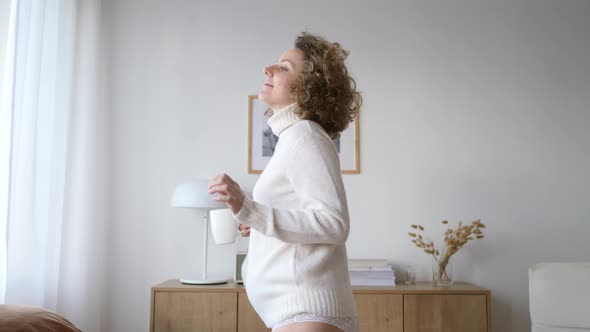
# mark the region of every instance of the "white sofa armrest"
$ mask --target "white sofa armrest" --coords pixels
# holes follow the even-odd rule
[[[543,263],[537,264],[529,269],[529,295],[531,320],[533,325],[549,327],[558,327],[578,329],[590,329],[590,262],[582,262],[578,263]]]

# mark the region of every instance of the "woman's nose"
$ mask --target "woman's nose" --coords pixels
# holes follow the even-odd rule
[[[267,76],[272,76],[272,66],[267,66],[269,67],[265,67],[264,70],[264,74]]]

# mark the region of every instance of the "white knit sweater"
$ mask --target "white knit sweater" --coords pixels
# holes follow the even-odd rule
[[[334,143],[319,124],[311,121],[301,120],[293,112],[297,104],[292,104],[275,113],[267,122],[279,139],[273,156],[253,189],[253,200],[246,198],[240,211],[234,216],[237,222],[251,227],[248,255],[244,264],[242,274],[248,297],[253,307],[268,327],[299,313],[307,313],[332,317],[357,317],[357,311],[350,284],[347,263],[346,241],[349,233],[349,216],[345,191],[340,171],[339,158]]]

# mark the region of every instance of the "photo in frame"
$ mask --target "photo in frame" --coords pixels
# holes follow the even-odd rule
[[[234,276],[234,282],[239,283],[239,284],[243,283],[242,268],[245,260],[247,256],[247,251],[236,251],[235,255]]]
[[[248,174],[261,174],[273,155],[275,146],[278,141],[278,137],[273,134],[267,123],[268,118],[265,114],[268,108],[256,95],[249,95],[248,101]],[[340,160],[342,174],[360,174],[359,143],[359,117],[357,113],[355,120],[349,124],[348,128],[342,132],[340,137],[334,141],[337,148]]]

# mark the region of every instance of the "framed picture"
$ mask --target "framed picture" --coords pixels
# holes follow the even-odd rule
[[[247,251],[237,251],[235,255],[234,277],[234,282],[239,283],[243,283],[242,271],[242,267],[247,255]]]
[[[248,173],[253,174],[258,174],[262,172],[270,160],[274,152],[278,137],[273,134],[267,123],[268,118],[265,114],[268,108],[264,103],[260,101],[256,95],[249,95],[248,100]],[[356,118],[341,135],[338,139],[334,140],[339,155],[342,174],[360,174],[359,141],[359,118],[358,113]]]

